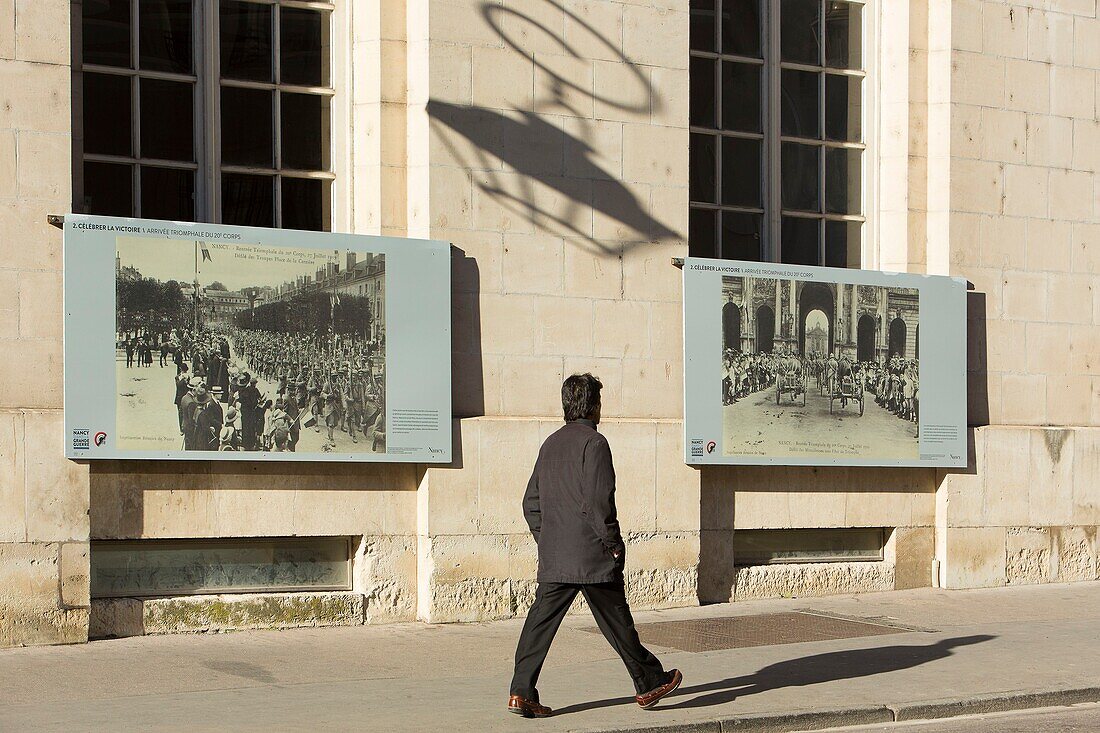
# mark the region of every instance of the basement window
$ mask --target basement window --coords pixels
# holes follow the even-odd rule
[[[93,598],[167,596],[232,593],[349,590],[351,586],[351,539],[347,537],[311,537],[307,538],[252,538],[95,541],[91,545],[91,594]]]
[[[752,565],[832,562],[883,561],[885,531],[880,528],[836,529],[750,530],[736,530],[733,535],[735,565]]]

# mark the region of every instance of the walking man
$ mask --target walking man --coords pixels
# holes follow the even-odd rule
[[[569,376],[562,385],[562,401],[566,424],[544,441],[523,499],[523,512],[538,546],[537,590],[518,642],[507,710],[525,717],[549,717],[553,711],[540,703],[536,685],[543,662],[564,616],[578,593],[583,594],[603,635],[621,657],[635,685],[637,703],[646,710],[677,688],[683,679],[679,670],[665,671],[659,660],[640,643],[626,599],[623,573],[626,555],[615,508],[615,477],[609,443],[596,429],[600,419],[600,381],[590,374]]]

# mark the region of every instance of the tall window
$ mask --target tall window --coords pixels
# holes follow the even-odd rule
[[[74,43],[74,126],[78,131],[78,155],[74,157],[74,210],[89,213],[319,230],[331,228],[330,102],[333,95],[329,64],[331,6],[325,3],[266,0],[83,0],[81,33]]]
[[[777,261],[796,264],[859,267],[862,236],[863,96],[863,3],[832,0],[691,0],[690,201],[689,250],[695,256]]]

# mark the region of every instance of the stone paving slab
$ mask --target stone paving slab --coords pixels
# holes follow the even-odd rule
[[[1100,687],[1100,582],[1070,585],[971,591],[917,591],[831,598],[757,602],[635,614],[639,623],[811,610],[860,619],[883,619],[930,631],[695,653],[656,648],[664,663],[684,670],[685,682],[676,695],[651,712],[637,709],[625,670],[603,640],[582,630],[592,624],[589,616],[570,617],[551,651],[540,687],[544,701],[559,710],[554,718],[530,722],[505,713],[504,706],[519,621],[441,626],[409,625],[136,638],[65,647],[0,650],[0,731],[188,730],[193,731],[538,731],[691,730],[704,731],[809,729],[1016,707],[1060,704],[1058,694],[1075,703],[1091,698]]]

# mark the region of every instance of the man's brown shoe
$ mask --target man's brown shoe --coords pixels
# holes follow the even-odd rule
[[[530,700],[518,695],[511,695],[508,701],[507,708],[509,712],[520,715],[526,718],[544,718],[552,715],[552,709],[537,702]]]
[[[660,700],[678,688],[682,681],[682,673],[677,669],[670,670],[670,679],[667,683],[648,692],[636,696],[636,702],[644,709],[649,709],[656,705]]]

